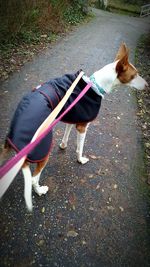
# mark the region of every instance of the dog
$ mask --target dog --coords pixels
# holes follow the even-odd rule
[[[95,119],[99,112],[101,104],[101,100],[103,99],[105,94],[109,93],[117,86],[121,84],[140,90],[144,89],[148,86],[147,82],[139,75],[137,70],[129,61],[129,50],[124,42],[123,44],[122,42],[116,56],[115,61],[105,66],[89,77],[83,75],[61,112],[61,113],[66,109],[89,82],[92,82],[92,86],[79,102],[63,117],[63,122],[67,123],[62,141],[60,145],[60,149],[66,149],[72,126],[75,124],[77,131],[77,159],[79,163],[86,164],[89,160],[88,158],[83,156],[83,148],[87,130],[89,123]],[[58,104],[65,94],[67,90],[79,74],[79,70],[76,74],[67,74],[59,78],[56,78],[39,86],[23,97],[17,108],[11,123],[9,132],[8,132],[5,143],[3,153],[4,158],[12,148],[17,152],[30,142],[34,134],[38,128],[46,118]],[[22,167],[22,171],[25,182],[25,199],[28,210],[32,211],[32,192],[26,193],[32,182],[33,190],[40,196],[47,193],[49,187],[40,185],[39,182],[41,174],[48,161],[52,140],[52,132],[50,132],[27,157]],[[33,174],[31,174],[30,163],[37,163]]]

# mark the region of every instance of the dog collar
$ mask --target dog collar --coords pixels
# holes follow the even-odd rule
[[[90,81],[93,83],[93,87],[94,91],[103,97],[104,97],[104,96],[106,93],[103,88],[98,85],[94,76],[95,75],[91,75],[90,77]]]

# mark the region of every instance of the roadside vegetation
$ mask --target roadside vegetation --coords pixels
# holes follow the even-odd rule
[[[138,110],[139,122],[143,132],[143,138],[145,150],[145,158],[147,173],[147,181],[150,186],[150,86],[147,90],[139,91],[137,92],[138,102],[139,112]],[[150,34],[146,35],[144,35],[140,38],[136,51],[135,59],[136,61],[136,65],[138,69],[144,78],[145,78],[149,85],[150,85]]]
[[[7,79],[9,74],[16,70],[20,71],[19,70],[22,65],[33,57],[37,53],[48,46],[48,45],[56,40],[58,36],[65,33],[72,28],[70,26],[76,25],[85,19],[86,15],[86,6],[89,1],[77,0],[38,0],[34,1],[30,0],[24,0],[20,1],[16,0],[2,0],[0,4],[0,79],[3,80]]]
[[[107,8],[104,4],[105,0],[92,0],[92,5],[96,6],[98,8],[107,9],[108,11],[123,14],[135,16],[139,16],[141,8],[142,5],[147,4],[148,4],[148,0],[108,0],[107,3]]]
[[[6,80],[10,74],[15,71],[19,71],[22,65],[40,51],[44,49],[57,40],[58,37],[62,36],[72,29],[73,26],[85,20],[89,20],[91,17],[90,13],[87,16],[88,5],[99,7],[102,0],[26,0],[19,1],[17,0],[1,0],[0,3],[0,80]],[[108,0],[108,10],[118,12],[129,12],[135,15],[139,14],[140,8],[141,5],[147,3],[147,1],[141,0]]]
[[[135,16],[138,15],[139,17],[140,11],[140,3],[137,2],[139,1],[132,1],[110,0],[109,3],[109,7],[108,7],[111,12],[114,12],[126,14],[131,14]]]

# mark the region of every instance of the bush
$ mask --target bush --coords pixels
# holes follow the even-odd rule
[[[82,14],[81,10],[76,7],[72,6],[71,6],[64,11],[64,18],[66,22],[70,24],[75,25],[80,22],[83,18],[83,14]]]
[[[85,0],[50,0],[20,0],[22,1],[14,0],[0,0],[0,43],[3,44],[7,43],[15,39],[19,39],[20,37],[24,40],[30,41],[32,33],[37,35],[41,34],[62,32],[65,27],[66,23],[75,24],[79,22],[83,17],[83,12],[82,14],[83,7],[85,3]]]

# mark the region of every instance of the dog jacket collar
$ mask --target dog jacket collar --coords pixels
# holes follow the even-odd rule
[[[94,76],[95,75],[91,75],[90,78],[90,80],[93,84],[93,89],[97,94],[102,96],[104,99],[104,96],[106,93],[103,88],[98,85]]]

